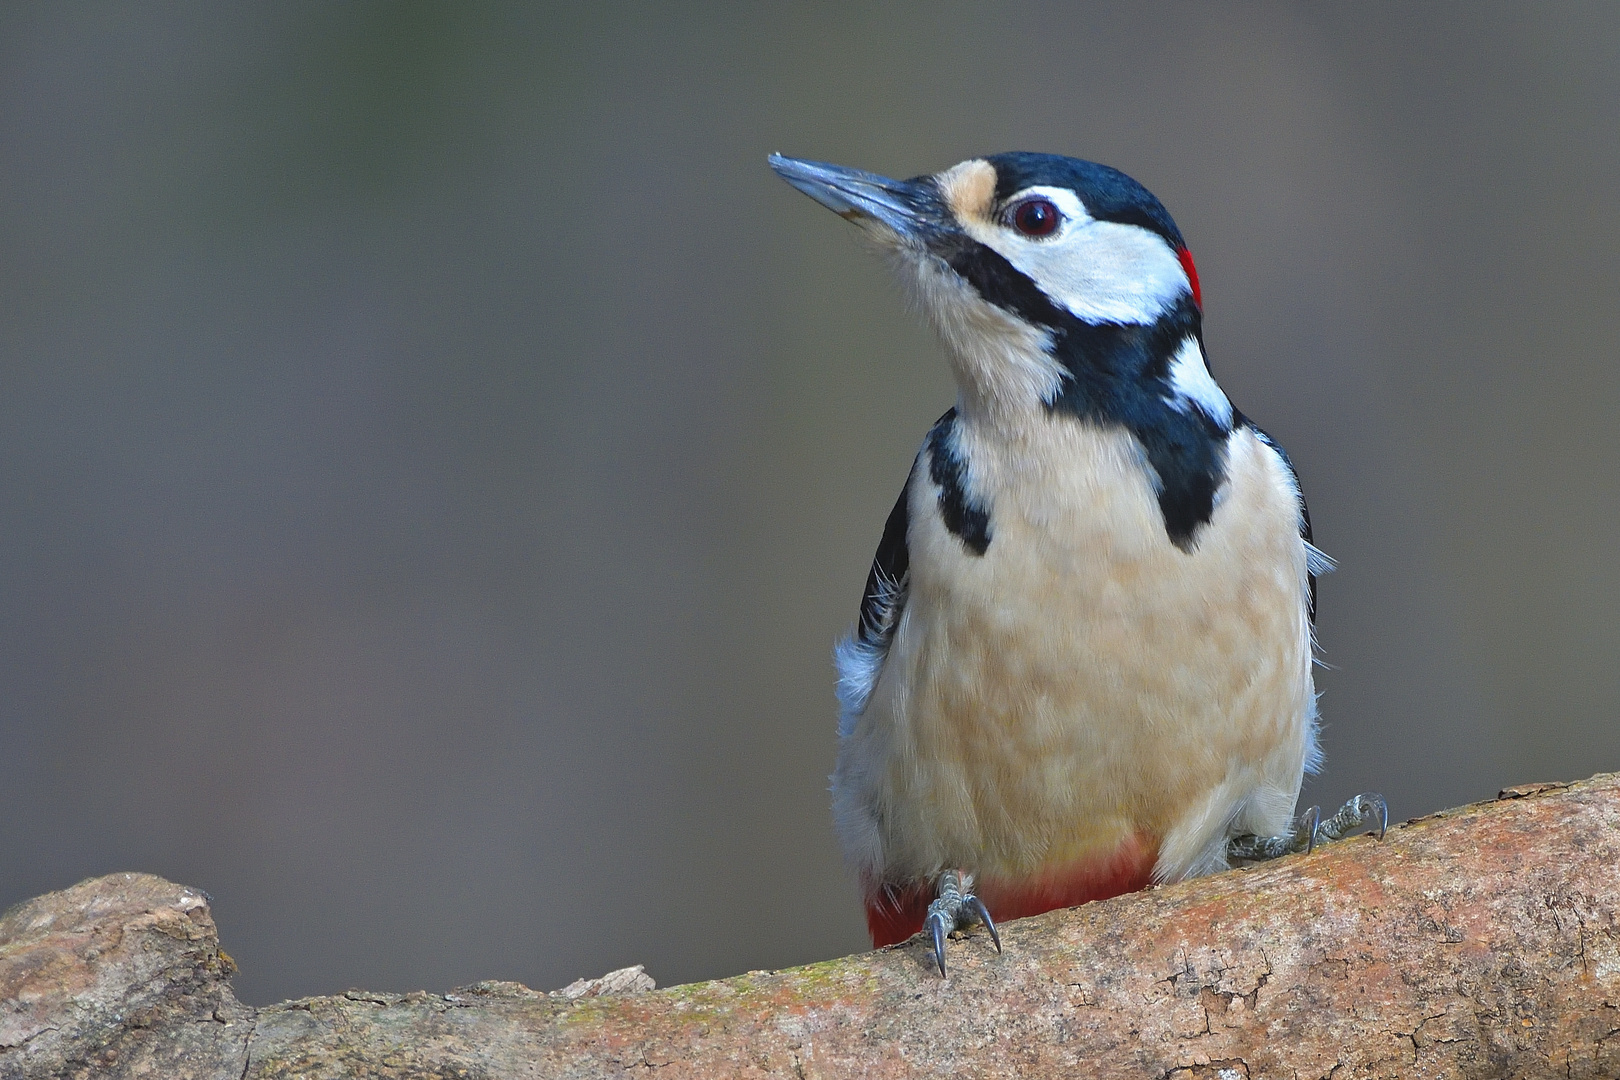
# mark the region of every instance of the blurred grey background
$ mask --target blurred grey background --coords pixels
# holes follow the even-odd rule
[[[1615,416],[1620,394],[1620,6],[1165,4],[595,6],[475,3],[87,4],[54,1],[0,6],[0,906],[113,869],[145,869],[209,891],[248,1002],[364,986],[400,990],[509,977],[543,989],[639,961],[664,983],[806,962],[863,948],[863,918],[834,848],[825,790],[835,748],[829,645],[851,623],[870,556],[923,431],[954,396],[936,346],[847,226],[771,176],[773,149],[906,176],[1007,148],[1069,152],[1125,168],[1168,203],[1200,260],[1212,361],[1234,400],[1289,447],[1303,476],[1321,545],[1342,563],[1320,589],[1326,766],[1304,797],[1324,804],[1378,788],[1400,818],[1491,795],[1502,785],[1620,769],[1620,477]]]

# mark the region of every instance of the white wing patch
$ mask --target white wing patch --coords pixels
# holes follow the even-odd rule
[[[1223,428],[1230,430],[1234,411],[1229,400],[1210,374],[1203,354],[1196,337],[1188,336],[1172,360],[1169,372],[1170,393],[1165,400],[1173,409],[1185,413],[1196,407]]]

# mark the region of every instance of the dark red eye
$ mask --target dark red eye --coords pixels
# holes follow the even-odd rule
[[[1028,237],[1041,238],[1052,235],[1061,223],[1062,217],[1057,207],[1050,201],[1043,199],[1031,199],[1017,205],[1012,214],[1012,223],[1019,232]]]

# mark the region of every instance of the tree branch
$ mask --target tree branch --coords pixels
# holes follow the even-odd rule
[[[1011,923],[1001,929],[1007,953],[997,956],[981,930],[950,945],[951,979],[940,980],[920,941],[782,972],[642,992],[634,970],[603,984],[547,995],[510,983],[484,983],[445,995],[357,993],[292,1001],[255,1011],[236,1002],[205,897],[148,875],[116,874],[33,900],[0,917],[0,1077],[137,1076],[239,1078],[385,1076],[588,1077],[656,1067],[661,1078],[746,1076],[1241,1077],[1620,1077],[1620,774],[1571,785],[1536,785],[1392,829],[1384,842],[1356,838],[1304,856]]]

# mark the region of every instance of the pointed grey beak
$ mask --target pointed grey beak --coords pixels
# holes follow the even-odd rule
[[[931,177],[902,181],[846,167],[771,154],[768,160],[772,169],[792,186],[846,219],[864,226],[879,225],[903,239],[923,241],[946,226],[945,208]]]

